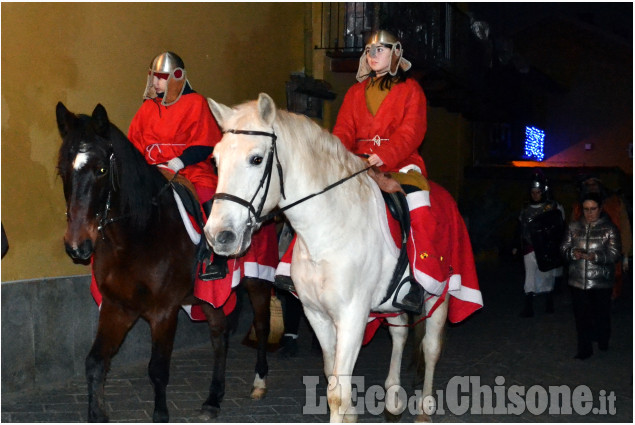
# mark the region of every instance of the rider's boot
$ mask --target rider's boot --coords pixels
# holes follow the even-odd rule
[[[228,273],[227,257],[222,256],[214,254],[212,256],[211,263],[209,258],[203,260],[201,267],[201,271],[199,274],[199,278],[204,281],[217,280],[225,278]]]
[[[292,279],[288,276],[284,275],[280,275],[276,274],[274,280],[274,286],[279,289],[291,292],[295,292],[295,288]]]
[[[424,293],[423,288],[417,282],[411,281],[410,289],[408,293],[401,301],[401,307],[410,312],[418,314],[421,314],[423,305]]]
[[[201,270],[199,274],[199,279],[206,281],[224,279],[228,273],[227,257],[214,254],[210,249],[209,255],[206,255],[201,265]],[[212,199],[202,204],[203,209],[207,217],[210,216],[212,204]]]
[[[291,292],[295,292],[294,284],[290,276],[290,265],[292,261],[292,255],[294,248],[296,237],[294,236],[289,243],[278,265],[274,280],[274,286],[279,289]],[[289,235],[283,232],[290,230],[286,227],[286,224],[280,237],[285,236],[287,239]]]

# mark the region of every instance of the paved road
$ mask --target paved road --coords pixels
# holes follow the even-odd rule
[[[449,326],[444,353],[437,369],[434,389],[443,391],[443,412],[434,416],[434,422],[633,422],[632,292],[616,303],[613,314],[613,335],[608,352],[598,352],[586,361],[575,360],[575,333],[569,291],[565,288],[556,294],[556,313],[545,315],[542,300],[536,300],[536,317],[523,320],[517,316],[522,303],[522,264],[516,263],[509,266],[478,265],[485,308],[461,324]],[[238,332],[231,339],[227,373],[227,393],[217,422],[328,422],[328,415],[320,397],[325,396],[325,379],[322,377],[322,358],[311,351],[311,336],[305,324],[301,327],[300,351],[297,357],[286,359],[270,354],[269,392],[264,400],[251,401],[248,396],[253,376],[256,352],[240,343],[248,328],[249,314],[245,314]],[[86,422],[86,390],[82,377],[47,392],[9,394],[2,397],[1,422]],[[205,399],[211,370],[211,349],[206,345],[175,352],[168,389],[171,422],[198,422],[197,410]],[[145,364],[128,365],[112,370],[106,387],[107,408],[112,422],[150,422],[153,396]],[[381,329],[371,343],[362,349],[354,375],[364,378],[361,396],[370,401],[374,385],[381,385],[387,372],[391,338],[386,330]],[[404,360],[402,379],[409,396],[413,393],[414,374],[410,366],[412,337]],[[374,403],[359,403],[365,411],[360,415],[359,422],[382,422],[385,418],[371,413]],[[574,395],[564,401],[549,400],[550,387],[560,387],[561,391],[570,390]],[[483,401],[483,405],[495,406],[494,412],[481,409],[481,400],[486,400],[491,392],[494,404]],[[316,388],[317,397],[307,396],[307,386],[303,382],[319,382],[308,386],[308,389]],[[407,409],[400,422],[411,422],[413,417]],[[561,412],[557,408],[571,406],[571,412]]]

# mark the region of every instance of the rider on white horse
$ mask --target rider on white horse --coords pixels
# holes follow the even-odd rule
[[[351,152],[368,158],[369,164],[378,167],[380,171],[391,173],[401,184],[406,193],[411,219],[411,231],[408,252],[415,279],[425,287],[439,288],[448,279],[449,266],[443,262],[445,253],[436,251],[433,237],[436,220],[432,214],[426,168],[418,149],[423,141],[427,127],[426,96],[416,80],[406,75],[412,64],[404,58],[401,43],[394,35],[383,29],[372,34],[361,57],[357,74],[358,83],[349,89],[342,104],[333,133]],[[278,266],[276,281],[278,286],[289,290],[293,289],[290,278],[292,244]],[[420,312],[423,301],[423,292],[420,285],[412,284],[410,292],[401,303],[406,310]]]

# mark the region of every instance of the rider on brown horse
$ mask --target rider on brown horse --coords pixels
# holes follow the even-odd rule
[[[209,110],[206,98],[194,91],[188,81],[184,64],[179,56],[171,52],[164,52],[154,58],[150,65],[143,103],[133,119],[129,129],[128,138],[143,155],[148,163],[164,167],[187,178],[193,185],[206,215],[210,214],[212,199],[218,181],[210,159],[214,147],[221,138],[221,132]],[[206,268],[201,272],[200,277],[206,280],[222,279],[227,273],[227,259],[216,255],[210,265],[208,252],[205,259]]]

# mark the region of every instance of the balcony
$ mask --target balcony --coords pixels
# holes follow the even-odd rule
[[[527,107],[522,100],[522,88],[519,81],[524,70],[507,60],[503,63],[500,59],[509,47],[503,43],[495,45],[489,33],[488,23],[475,20],[453,3],[323,3],[321,11],[321,29],[319,42],[314,48],[324,50],[331,61],[331,72],[356,72],[364,44],[371,32],[378,28],[389,30],[401,40],[405,52],[404,56],[413,63],[412,74],[422,85],[431,106],[444,108],[455,113],[460,113],[470,120],[497,122],[510,122],[527,112]]]

